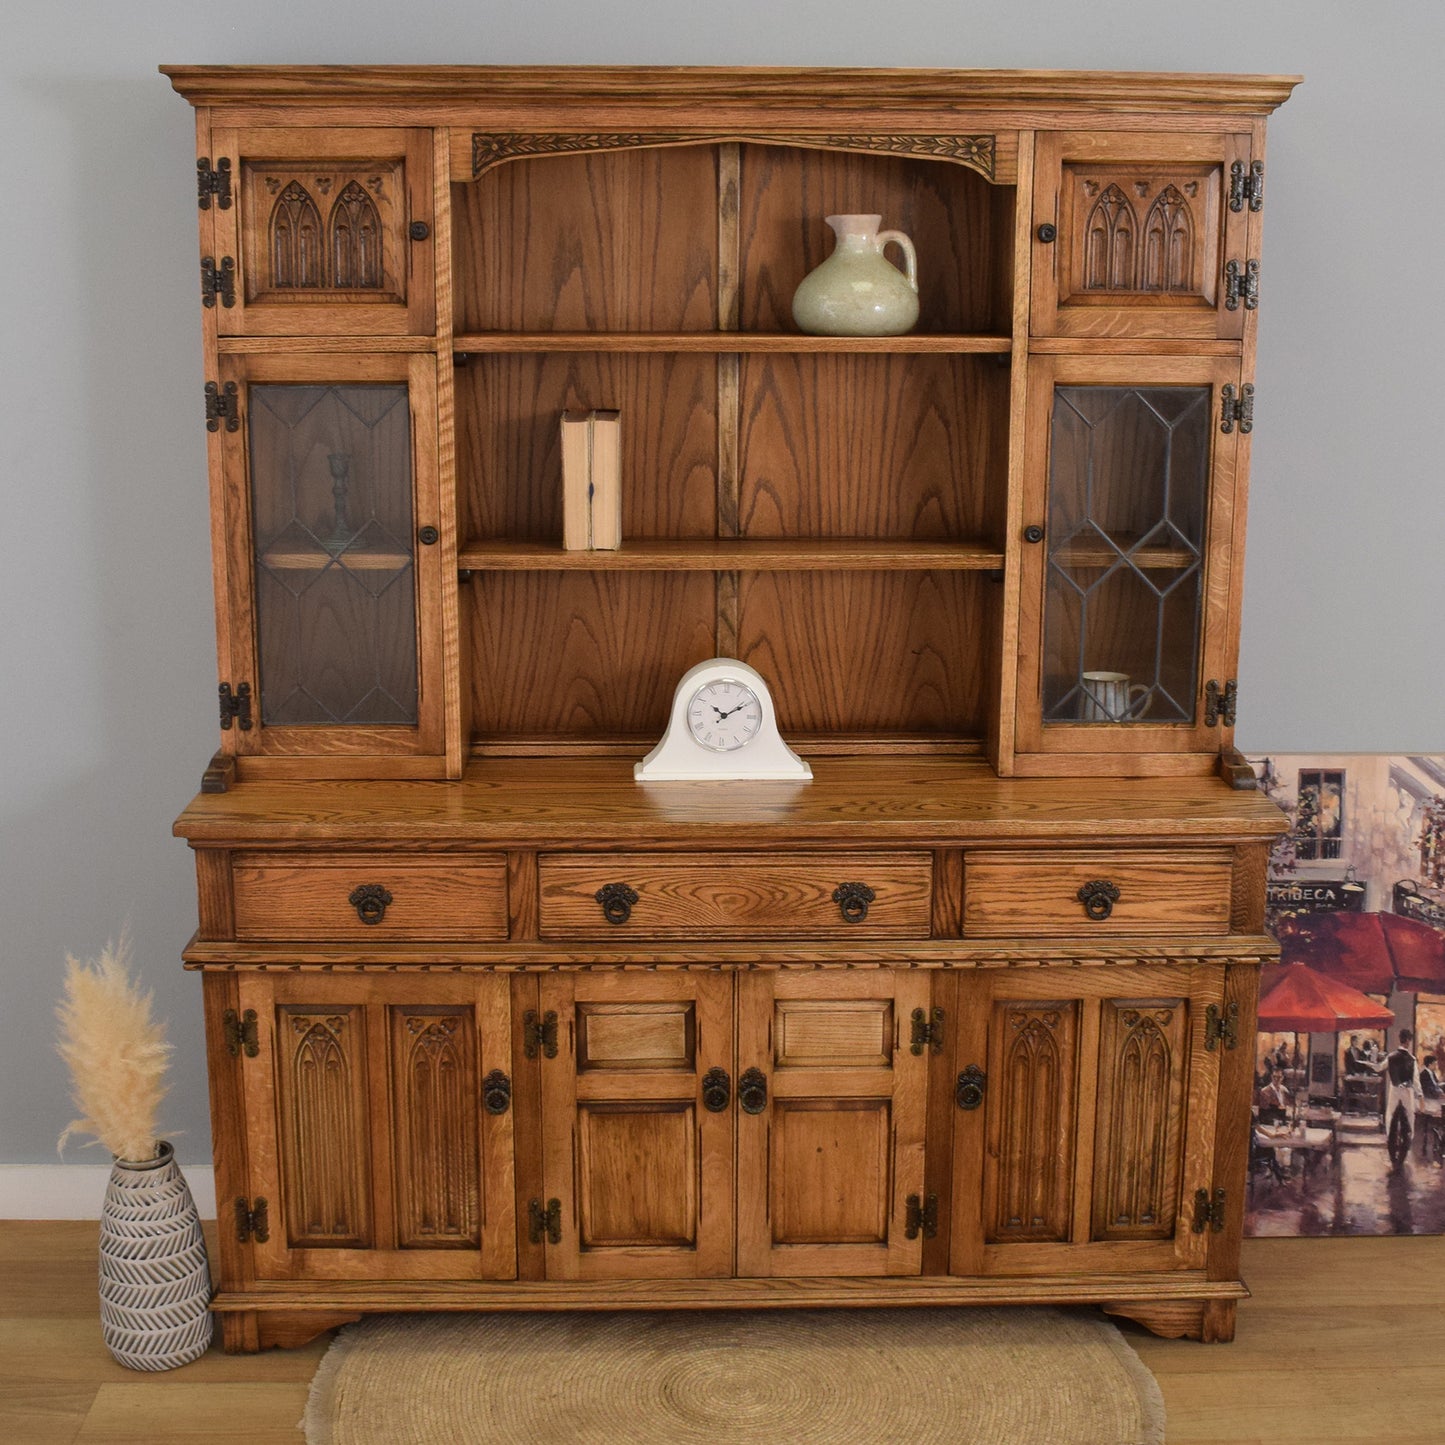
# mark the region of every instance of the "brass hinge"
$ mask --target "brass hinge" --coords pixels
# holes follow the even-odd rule
[[[200,210],[210,210],[211,198],[215,196],[218,209],[230,209],[232,202],[231,175],[231,160],[225,157],[219,158],[215,168],[211,168],[209,156],[197,159],[198,201]]]
[[[1237,393],[1233,383],[1226,383],[1221,390],[1220,432],[1227,434],[1232,433],[1237,423],[1241,435],[1252,433],[1255,389],[1253,383],[1244,383]]]
[[[241,682],[233,690],[230,684],[222,682],[218,689],[221,730],[231,730],[233,723],[243,731],[249,731],[253,725],[251,703],[251,688],[249,682]]]
[[[943,1049],[943,1025],[945,1016],[943,1008],[934,1006],[929,1012],[920,1007],[912,1010],[910,1049],[912,1054],[921,1055],[927,1045],[935,1055]]]
[[[222,386],[208,381],[205,385],[205,412],[206,428],[210,433],[219,431],[223,420],[228,433],[239,430],[239,403],[236,382],[227,382]]]
[[[1222,1232],[1225,1226],[1225,1211],[1226,1191],[1222,1188],[1214,1189],[1212,1200],[1209,1189],[1199,1188],[1195,1194],[1192,1230],[1195,1234],[1201,1234],[1210,1228],[1216,1233]]]
[[[1212,1003],[1205,1008],[1205,1049],[1213,1052],[1220,1043],[1227,1050],[1234,1050],[1238,1044],[1238,1021],[1239,1007],[1237,1002],[1230,1002],[1222,1008]]]
[[[524,1015],[524,1054],[528,1059],[537,1058],[539,1049],[548,1059],[558,1057],[558,1017],[556,1011],[550,1010],[540,1017],[536,1011],[528,1010]]]
[[[1205,708],[1204,723],[1206,727],[1213,727],[1221,723],[1231,728],[1236,722],[1238,683],[1234,680],[1227,680],[1222,688],[1217,680],[1211,679],[1205,684]]]
[[[918,1194],[911,1194],[906,1197],[905,1237],[910,1240],[915,1239],[921,1234],[928,1239],[936,1237],[938,1230],[938,1198],[936,1194],[928,1194],[923,1201]]]
[[[243,1051],[246,1057],[257,1057],[259,1050],[258,1021],[255,1009],[248,1009],[240,1016],[235,1009],[227,1009],[223,1016],[223,1032],[229,1055],[237,1058]]]
[[[561,1242],[561,1207],[559,1198],[552,1198],[547,1201],[545,1208],[538,1199],[530,1199],[528,1205],[528,1230],[530,1242],[534,1244],[542,1243],[544,1235],[548,1243],[557,1244]]]
[[[1247,203],[1250,212],[1259,212],[1262,208],[1264,189],[1264,166],[1262,161],[1255,161],[1250,164],[1247,171],[1243,161],[1237,159],[1231,164],[1229,190],[1229,209],[1236,213],[1242,211]]]
[[[1259,298],[1259,260],[1249,259],[1242,268],[1236,260],[1226,262],[1224,273],[1225,309],[1232,311],[1237,310],[1242,302],[1245,311],[1257,310]]]
[[[235,1202],[235,1214],[238,1242],[245,1243],[253,1238],[258,1243],[266,1243],[269,1239],[268,1203],[264,1197],[257,1197],[252,1205],[243,1197],[238,1197]]]
[[[204,307],[213,308],[219,295],[224,308],[235,307],[235,263],[231,257],[223,257],[218,266],[212,257],[206,256],[201,259],[202,289],[202,303]]]

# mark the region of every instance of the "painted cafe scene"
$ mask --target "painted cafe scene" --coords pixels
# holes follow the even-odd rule
[[[1281,756],[1252,758],[1263,789],[1291,819],[1271,858],[1267,917],[1282,954],[1261,976],[1246,1230],[1255,1235],[1420,1234],[1445,1232],[1445,757],[1365,755]]]

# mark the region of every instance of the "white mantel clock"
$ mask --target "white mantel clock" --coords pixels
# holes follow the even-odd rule
[[[779,734],[770,690],[756,670],[733,658],[714,658],[695,665],[684,674],[676,688],[668,726],[660,743],[633,769],[636,781],[759,780],[809,780],[812,776],[810,765],[791,750]]]

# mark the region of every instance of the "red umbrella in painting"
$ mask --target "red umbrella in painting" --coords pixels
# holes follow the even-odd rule
[[[1393,1012],[1354,987],[1327,976],[1306,965],[1297,963],[1277,966],[1269,971],[1277,976],[1267,981],[1268,991],[1258,1007],[1258,1028],[1265,1032],[1328,1033],[1350,1028],[1383,1028],[1391,1026],[1395,1021]]]
[[[1388,995],[1396,986],[1407,991],[1445,992],[1445,933],[1419,921],[1389,913],[1336,912],[1284,919],[1277,929],[1284,964],[1304,964],[1358,991]]]

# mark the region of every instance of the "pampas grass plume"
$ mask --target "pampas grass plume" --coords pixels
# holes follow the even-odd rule
[[[87,1134],[120,1159],[138,1162],[154,1159],[158,1149],[157,1116],[165,1091],[164,1078],[171,1046],[164,1038],[164,1026],[152,1018],[152,997],[130,977],[128,940],[123,936],[118,944],[108,943],[93,963],[67,957],[63,998],[56,1010],[59,1027],[58,1050],[70,1069],[73,1103],[80,1115],[60,1134],[60,1150],[73,1133]]]

